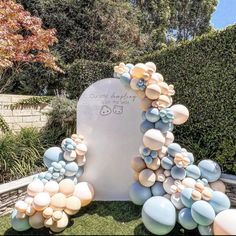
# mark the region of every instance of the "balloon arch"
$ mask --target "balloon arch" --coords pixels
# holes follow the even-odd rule
[[[193,154],[174,142],[173,130],[175,125],[180,125],[186,122],[189,116],[189,110],[181,104],[172,105],[173,101],[172,97],[175,93],[173,85],[168,85],[161,74],[156,72],[156,67],[154,63],[148,61],[146,64],[140,63],[135,65],[121,63],[114,67],[114,77],[119,78],[122,84],[128,88],[134,90],[137,96],[141,98],[142,122],[139,128],[143,134],[143,144],[139,150],[139,155],[133,159],[131,165],[134,172],[134,178],[135,182],[131,185],[129,193],[130,199],[134,204],[143,205],[142,212],[142,220],[145,226],[150,232],[160,235],[168,234],[174,227],[177,221],[183,228],[190,230],[197,228],[202,235],[211,235],[236,234],[236,230],[234,225],[226,227],[225,219],[236,219],[236,210],[230,209],[230,199],[226,196],[224,183],[220,180],[221,170],[216,162],[209,160],[202,160],[195,166]],[[66,228],[69,221],[68,216],[76,214],[82,207],[87,205],[93,200],[94,192],[92,185],[86,182],[78,182],[79,177],[83,174],[83,167],[86,161],[87,146],[83,142],[83,136],[74,134],[71,138],[67,138],[62,141],[61,148],[55,147],[47,149],[42,160],[49,170],[36,176],[32,183],[28,185],[25,199],[17,202],[11,217],[13,228],[18,231],[25,231],[31,227],[36,229],[47,227],[54,232],[60,232]]]

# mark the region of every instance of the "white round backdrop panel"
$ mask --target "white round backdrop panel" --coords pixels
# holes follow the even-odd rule
[[[80,181],[87,181],[93,185],[95,190],[95,200],[129,200],[128,194],[129,188],[133,181],[133,174],[130,165],[131,161],[136,154],[142,139],[142,135],[138,128],[141,122],[141,112],[139,108],[140,100],[132,90],[128,90],[122,85],[118,79],[103,79],[96,82],[86,89],[81,96],[78,102],[77,109],[77,133],[85,135],[85,142],[88,147],[88,152],[86,156],[87,160],[83,176],[81,177]]]

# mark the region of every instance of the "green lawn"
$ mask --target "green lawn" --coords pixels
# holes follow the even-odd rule
[[[60,235],[151,235],[145,228],[140,218],[141,214],[141,207],[135,205],[130,202],[94,202],[86,207],[82,208],[80,212],[76,215],[71,218],[69,225]],[[37,230],[31,229],[22,233],[14,231],[11,227],[10,222],[9,216],[5,216],[0,218],[0,235],[14,235],[18,234],[25,235],[44,235],[51,234],[47,229]],[[197,230],[193,231],[184,231],[178,224],[170,234],[171,235],[198,235]]]

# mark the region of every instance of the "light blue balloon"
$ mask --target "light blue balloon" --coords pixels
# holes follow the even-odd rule
[[[166,194],[166,193],[163,187],[163,183],[160,182],[156,182],[151,188],[152,195],[155,196],[162,196]]]
[[[44,154],[43,159],[44,164],[49,168],[50,167],[52,162],[58,162],[62,160],[63,160],[63,152],[61,148],[57,147],[52,147],[48,149],[47,149]]]
[[[203,160],[199,162],[198,167],[199,167],[201,172],[201,176],[202,178],[206,178],[208,181],[209,182],[214,182],[218,180],[220,178],[221,174],[221,170],[219,165],[215,162],[211,160]]]
[[[196,223],[204,226],[208,226],[208,225],[212,224],[215,218],[215,214],[214,210],[211,205],[208,202],[201,200],[194,202],[191,208],[191,214]]]
[[[153,129],[154,127],[154,123],[149,122],[148,120],[144,120],[141,124],[140,126],[140,130],[143,134],[144,133],[150,129]]]
[[[31,228],[30,224],[29,223],[29,219],[27,215],[24,219],[18,219],[16,218],[17,212],[17,211],[15,208],[13,212],[12,211],[11,220],[11,224],[14,230],[19,231],[25,231]]]
[[[141,115],[141,117],[143,121],[146,120],[146,111],[143,111]]]
[[[130,73],[131,69],[135,66],[133,64],[129,63],[125,65],[129,70]]]
[[[181,193],[180,198],[181,196],[181,201],[185,207],[190,208],[194,202],[194,200],[193,200],[191,195],[193,190],[192,188],[184,188]]]
[[[174,154],[181,153],[181,146],[179,144],[175,143],[172,143],[168,145],[168,149],[167,150],[168,154],[174,157],[176,155]]]
[[[137,205],[143,205],[145,201],[151,197],[152,197],[151,189],[147,187],[142,186],[139,182],[135,182],[130,186],[129,193],[129,197],[132,202]]]
[[[52,178],[52,174],[49,172],[46,173],[44,178],[47,180],[51,180]]]
[[[198,230],[201,235],[213,235],[213,230],[212,226],[208,225],[210,226],[206,226],[198,225]]]
[[[186,173],[187,177],[192,177],[190,178],[196,179],[200,178],[201,174],[201,172],[198,166],[194,165],[190,165],[186,167]]]
[[[197,223],[193,220],[191,213],[191,209],[187,208],[183,208],[183,210],[182,208],[178,214],[178,221],[181,225],[184,228],[188,230],[192,230],[196,228],[197,227]]]
[[[77,173],[76,172],[76,177],[79,178],[83,175],[84,171],[84,169],[82,165],[80,168],[79,166]]]
[[[173,159],[171,156],[165,156],[167,157],[163,157],[161,160],[161,164],[162,168],[167,169],[165,170],[170,170],[174,164]]]
[[[152,108],[154,107],[150,108],[146,111],[146,119],[151,122],[155,123],[156,122],[160,119],[160,113],[158,109],[156,108]]]
[[[122,84],[126,87],[130,87],[131,76],[130,75],[128,72],[123,73],[120,77],[120,80]]]
[[[194,157],[192,153],[190,152],[186,152],[187,156],[190,161],[190,164],[193,164],[194,162]]]
[[[68,162],[65,167],[65,176],[74,176],[77,172],[79,168],[77,164],[75,163],[77,162],[71,161],[73,162]]]
[[[183,180],[186,176],[186,172],[184,168],[180,168],[176,166],[173,166],[171,170],[171,176],[175,179],[179,180]]]
[[[159,235],[164,235],[169,233],[174,228],[176,221],[176,211],[174,206],[173,205],[167,198],[159,196],[154,196],[149,199],[144,203],[142,211],[142,220],[145,226],[151,233]]]
[[[62,167],[62,165],[56,162],[52,162],[51,165],[54,169],[56,171],[60,171]]]
[[[166,133],[166,132],[171,130],[171,123],[165,123],[161,120],[157,121],[155,124],[155,128],[161,131],[162,133]]]
[[[212,197],[210,201],[209,202],[209,203],[213,208],[216,214],[222,211],[230,208],[230,201],[226,194],[223,193],[219,191],[213,191],[212,193]]]

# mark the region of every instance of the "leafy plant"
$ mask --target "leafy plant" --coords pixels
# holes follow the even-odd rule
[[[10,131],[10,127],[9,126],[1,114],[0,116],[0,130],[4,133]]]

